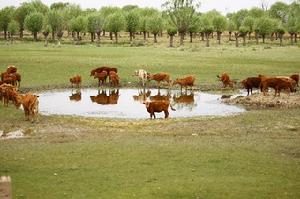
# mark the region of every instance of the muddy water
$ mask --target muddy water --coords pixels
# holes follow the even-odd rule
[[[161,89],[159,92],[157,89],[144,90],[134,89],[121,89],[117,90],[107,89],[102,90],[92,89],[83,89],[79,90],[60,90],[42,93],[39,94],[40,98],[40,113],[46,115],[71,115],[91,117],[116,118],[125,118],[138,119],[149,118],[149,114],[146,109],[145,105],[142,101],[167,100],[177,111],[172,111],[169,107],[170,117],[172,118],[202,116],[224,116],[244,112],[246,109],[232,105],[223,104],[220,100],[221,95],[209,94],[201,92],[192,92],[182,93],[177,90],[172,90],[170,91]],[[157,118],[163,118],[165,113],[156,113]]]

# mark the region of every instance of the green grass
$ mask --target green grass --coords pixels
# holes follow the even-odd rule
[[[6,133],[14,130],[23,129],[29,138],[16,140],[0,140],[0,175],[11,175],[13,182],[13,196],[18,199],[47,198],[51,199],[62,198],[190,198],[208,199],[212,198],[281,198],[300,198],[300,109],[282,109],[252,110],[241,115],[225,117],[199,117],[186,119],[150,120],[120,120],[54,116],[40,116],[37,123],[26,122],[22,111],[11,106],[6,109],[0,104],[0,129]],[[68,77],[78,73],[83,75],[85,85],[96,84],[89,76],[90,69],[106,64],[118,67],[123,83],[137,80],[130,76],[135,69],[143,68],[152,72],[167,71],[174,77],[189,74],[195,74],[201,87],[205,84],[217,84],[215,75],[227,70],[235,80],[260,73],[267,74],[284,74],[299,73],[300,65],[300,47],[290,47],[265,49],[256,45],[255,52],[252,48],[214,47],[208,49],[186,45],[183,50],[158,47],[119,47],[105,46],[101,47],[64,45],[60,48],[52,47],[44,48],[41,43],[24,43],[10,46],[0,45],[0,72],[10,64],[17,65],[22,75],[22,86],[31,89],[49,86],[51,87],[68,85]]]

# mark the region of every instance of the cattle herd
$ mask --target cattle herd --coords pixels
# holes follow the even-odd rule
[[[38,96],[31,93],[21,94],[19,92],[21,77],[15,66],[8,66],[5,72],[1,73],[0,90],[0,100],[2,100],[4,106],[8,106],[10,101],[18,108],[22,105],[24,110],[26,119],[33,121],[38,118],[36,118],[38,111],[38,104],[39,106]],[[256,77],[249,77],[240,82],[247,91],[248,95],[251,93],[253,88],[257,88],[265,95],[269,88],[273,88],[275,91],[275,97],[280,95],[281,90],[286,90],[289,92],[295,92],[297,85],[299,88],[299,74],[294,74],[290,76],[271,76],[259,75]],[[189,86],[192,91],[195,84],[195,77],[190,75],[182,78],[178,78],[172,81],[169,74],[161,72],[162,73],[151,74],[142,69],[140,69],[135,71],[133,75],[138,77],[144,88],[145,88],[146,82],[153,80],[157,82],[157,87],[160,88],[162,82],[166,83],[170,87],[175,85],[179,85],[181,89],[185,88],[187,90]],[[118,70],[119,69],[105,66],[91,70],[90,76],[98,80],[98,85],[102,86],[106,83],[108,78],[110,86],[117,87],[120,85],[120,78],[118,74]],[[143,102],[145,105],[147,110],[150,114],[150,118],[155,117],[155,112],[164,112],[167,119],[169,115],[168,108],[175,110],[170,104],[169,100],[163,100],[161,99],[157,100],[153,98],[148,102],[143,94]],[[114,91],[108,95],[104,91],[97,96],[91,96],[92,101],[99,104],[116,104],[118,99],[119,94],[117,89],[117,92]],[[222,73],[221,75],[217,75],[217,77],[223,84],[224,88],[229,87],[233,88],[236,81],[231,80],[227,73]],[[76,86],[78,89],[81,85],[82,81],[81,75],[77,75],[70,78],[71,87]],[[73,93],[69,100],[79,101],[81,98],[81,93]],[[134,96],[138,99],[141,96]]]

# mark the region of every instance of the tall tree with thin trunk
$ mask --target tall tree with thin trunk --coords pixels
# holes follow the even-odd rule
[[[13,20],[8,24],[8,31],[10,35],[11,43],[12,45],[13,41],[13,38],[16,33],[19,32],[19,25],[17,21]]]
[[[190,43],[194,42],[193,41],[193,37],[195,33],[199,32],[200,24],[199,25],[200,19],[199,19],[200,17],[196,15],[194,15],[190,24],[189,23],[188,31],[190,38]]]
[[[6,7],[0,10],[0,30],[3,30],[4,34],[4,38],[5,40],[7,39],[7,35],[8,25],[13,18],[15,10],[15,8],[11,6],[12,7]]]
[[[231,36],[232,38],[232,34],[235,29],[236,25],[235,24],[232,20],[229,20],[228,23],[227,28],[229,35],[229,39],[227,40],[231,41],[232,40]]]
[[[213,18],[212,22],[214,30],[217,34],[218,45],[219,44],[221,44],[221,36],[224,30],[225,32],[227,25],[227,21],[225,17],[220,14],[221,15],[215,15]]]
[[[180,45],[182,46],[184,41],[184,37],[188,30],[189,25],[192,21],[193,16],[196,14],[195,11],[198,6],[199,8],[200,3],[196,0],[167,0],[165,4],[163,6],[170,17],[171,20],[173,24],[177,27],[180,37]]]
[[[137,8],[133,9],[129,10],[131,11],[126,12],[125,16],[126,22],[126,31],[129,32],[130,42],[132,42],[132,41],[135,36],[135,32],[139,31],[138,30],[139,24],[140,13],[139,15],[139,9],[135,9]]]
[[[78,16],[78,17],[72,20],[71,21],[71,30],[75,32],[76,32],[77,36],[77,44],[80,44],[81,39],[80,34],[81,32],[85,32],[87,28],[88,20],[87,21],[86,17],[82,16]]]
[[[143,34],[144,42],[148,41],[147,40],[147,33],[149,30],[149,17],[147,16],[141,16],[139,19],[139,29]]]
[[[282,43],[283,39],[283,35],[285,34],[285,30],[283,25],[281,24],[279,24],[276,28],[276,30],[275,30],[277,34],[280,41],[280,46],[283,46],[283,41]]]
[[[243,38],[243,46],[246,46],[246,37],[249,31],[249,28],[246,26],[241,26],[239,29],[239,36]]]
[[[154,43],[157,43],[157,35],[162,31],[163,27],[163,19],[161,15],[154,15],[156,16],[152,16],[149,20],[149,30],[154,36]]]
[[[267,17],[263,17],[256,20],[255,25],[255,29],[256,29],[258,34],[262,37],[263,41],[264,44],[265,42],[265,40],[266,36],[270,35],[274,30],[274,26],[273,28],[274,23],[272,22],[274,22],[271,18]]]
[[[51,31],[51,26],[46,24],[45,22],[42,30],[43,36],[44,34],[45,41],[44,46],[47,47],[48,45],[48,37]]]
[[[31,31],[34,37],[34,40],[37,41],[37,34],[42,30],[44,17],[42,13],[35,12],[30,14],[25,18],[25,26],[27,30]]]
[[[51,27],[52,33],[52,40],[55,40],[55,35],[58,30],[61,30],[64,24],[64,19],[62,13],[62,11],[54,10],[50,10],[47,14],[46,16],[47,20],[47,25],[48,23]]]
[[[206,40],[206,47],[209,47],[210,46],[209,41],[209,37],[213,32],[213,28],[212,21],[211,17],[205,14],[203,14],[200,19],[200,28],[203,33],[204,33]]]
[[[173,24],[169,23],[167,25],[167,32],[169,36],[170,41],[169,43],[169,47],[174,47],[174,37],[177,33],[178,31],[177,29]]]
[[[26,16],[35,11],[34,7],[29,3],[25,2],[21,4],[21,6],[16,9],[15,13],[15,17],[16,21],[19,23],[20,35],[21,40],[23,37],[23,33],[25,26],[24,28],[24,23]]]
[[[242,26],[247,27],[248,33],[248,39],[251,40],[251,35],[254,30],[253,31],[254,27],[255,19],[253,17],[249,16],[245,18],[242,24]]]
[[[107,25],[106,23],[107,30],[113,33],[114,33],[115,37],[115,42],[118,43],[118,33],[123,30],[124,30],[125,24],[126,23],[125,18],[122,12],[120,11],[116,11],[116,12],[110,15],[109,16],[107,20]]]

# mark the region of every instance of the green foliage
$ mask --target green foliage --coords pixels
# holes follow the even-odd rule
[[[42,13],[35,12],[30,14],[25,18],[25,25],[26,29],[32,32],[33,33],[35,33],[40,32],[43,26],[43,17],[44,17]]]
[[[42,31],[44,35],[44,36],[48,36],[50,32],[52,32],[51,26],[47,24],[44,24],[42,30]]]
[[[287,21],[286,26],[287,31],[291,34],[294,34],[298,32],[299,31],[298,27],[299,25],[297,23],[297,18],[292,16],[290,16]]]
[[[6,31],[7,31],[8,25],[13,18],[15,10],[15,8],[13,7],[6,7],[2,9],[1,8],[0,15],[0,29]]]
[[[12,37],[14,35],[18,32],[19,32],[19,25],[17,21],[13,20],[8,24],[8,31]]]
[[[289,7],[286,3],[282,2],[275,2],[270,8],[268,11],[270,17],[273,18],[281,20],[282,23],[286,23],[287,22]]]
[[[216,15],[215,17],[214,15],[212,22],[214,29],[214,31],[219,32],[224,32],[222,31],[226,30],[227,25],[227,21],[225,17],[221,15]]]
[[[201,14],[200,21],[201,26],[200,24],[201,33],[202,32],[208,34],[212,33],[214,29],[212,22],[212,18],[208,15],[204,14],[202,16]]]
[[[200,27],[200,17],[196,15],[195,14],[192,18],[187,31],[190,33],[195,33],[199,31]],[[177,28],[176,29],[177,31]]]
[[[20,30],[24,30],[24,22],[27,15],[35,11],[35,9],[32,4],[24,2],[24,3],[20,4],[22,5],[16,9],[15,14],[15,18],[18,22],[19,24]]]
[[[167,32],[169,36],[173,36],[177,34],[178,31],[176,26],[173,25],[175,24],[169,23],[168,23],[166,27],[167,27]]]
[[[41,0],[34,0],[30,1],[30,4],[34,7],[35,11],[40,13],[45,14],[49,11],[49,9],[47,5],[43,4]]]
[[[56,2],[58,3],[53,3],[50,5],[50,9],[61,10],[62,10],[68,7],[69,5],[68,1],[67,3],[60,2]]]
[[[286,31],[282,23],[278,24],[278,25],[275,30],[276,33],[283,35],[285,32]]]
[[[47,22],[51,27],[53,33],[54,33],[63,29],[63,27],[64,21],[63,16],[61,11],[54,10],[50,10],[47,14],[46,16]]]
[[[255,19],[265,16],[265,12],[264,10],[260,8],[254,7],[255,8],[251,8],[248,13],[248,16],[255,18]]]
[[[136,5],[125,5],[124,7],[123,5],[122,11],[126,12],[130,12],[134,10],[134,9],[138,9],[138,6]]]
[[[237,27],[233,20],[229,20],[228,23],[227,30],[230,32],[232,32],[236,30],[237,28]]]
[[[255,18],[254,18],[250,16],[249,16],[245,18],[242,25],[243,26],[247,27],[247,28],[251,34],[254,30],[254,28]]]
[[[159,15],[154,15],[156,16],[152,16],[149,20],[149,31],[153,34],[158,34],[161,30],[162,32],[163,26],[163,18]]]
[[[102,17],[100,13],[92,13],[94,14],[90,14],[87,18],[87,31],[91,33],[95,33],[102,30],[103,26],[103,21]]]
[[[71,30],[78,33],[81,32],[82,32],[86,31],[88,23],[88,21],[86,17],[82,16],[78,16],[77,18],[71,20]]]
[[[137,31],[139,26],[139,20],[140,16],[139,11],[138,9],[131,9],[127,11],[126,15],[125,19],[126,17],[126,30],[127,32],[131,32],[132,33]]]
[[[239,34],[241,37],[245,37],[249,32],[249,30],[250,32],[249,27],[245,26],[241,26],[239,29]]]
[[[125,25],[126,21],[124,16],[121,11],[118,11],[108,16],[107,21],[107,22],[106,26],[108,31],[116,33],[120,32],[120,31],[124,30]]]
[[[248,10],[244,9],[239,10],[236,14],[235,12],[232,17],[232,21],[236,24],[238,30],[239,28],[242,24],[244,20],[248,15]]]
[[[260,34],[262,37],[266,37],[264,36],[268,35],[274,31],[274,20],[270,19],[272,18],[267,17],[263,17],[258,19],[257,19],[255,23],[255,28],[256,32]]]
[[[145,16],[141,16],[139,19],[139,30],[143,32],[147,32],[149,29],[149,17]]]

